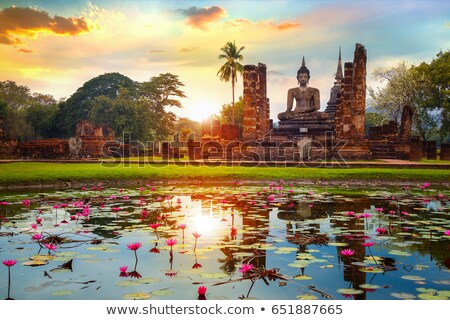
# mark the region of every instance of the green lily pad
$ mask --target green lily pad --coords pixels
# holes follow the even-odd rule
[[[357,269],[362,272],[369,273],[384,273],[384,270],[380,268],[374,267],[365,267]]]
[[[364,293],[364,291],[362,290],[347,288],[341,288],[343,289],[338,289],[337,292],[342,294],[346,294],[355,295]]]
[[[220,273],[220,272],[218,273],[203,273],[199,275],[203,278],[214,279],[219,279],[229,277],[229,275],[225,273]]]
[[[425,278],[420,276],[408,275],[404,275],[406,276],[402,276],[401,278],[406,280],[417,281],[423,281],[427,279]]]
[[[53,260],[54,258],[54,256],[50,255],[42,255],[36,254],[38,255],[34,255],[30,257],[30,260],[39,261],[44,261]]]
[[[302,294],[295,297],[299,300],[317,300],[318,298],[317,296],[310,294]]]
[[[29,261],[22,263],[22,265],[26,266],[37,267],[35,266],[40,266],[48,264],[48,261],[44,260],[37,260],[35,261]]]
[[[152,296],[152,295],[146,292],[138,292],[134,293],[125,294],[122,299],[129,300],[146,300],[151,298]]]
[[[344,247],[349,245],[348,243],[340,242],[329,242],[328,245],[331,246]]]
[[[73,290],[61,290],[53,292],[52,291],[52,295],[55,296],[66,296],[71,295],[75,293]]]
[[[391,297],[392,295],[393,297],[405,300],[412,300],[416,299],[416,296],[408,293],[391,293]]]
[[[170,290],[164,289],[166,290],[156,290],[151,292],[152,295],[157,296],[169,296],[174,294],[174,292]]]
[[[126,280],[124,281],[116,282],[116,285],[122,287],[126,287],[137,286],[141,284],[142,283],[140,283],[136,281],[130,280]]]
[[[381,287],[379,285],[369,284],[363,284],[359,285],[360,288],[367,289],[377,289]]]
[[[448,297],[434,293],[422,293],[418,295],[418,298],[424,300],[448,300]]]
[[[312,279],[312,277],[304,275],[298,275],[300,276],[295,276],[294,279],[299,280],[308,280]]]
[[[146,278],[142,278],[135,281],[138,283],[143,284],[150,284],[154,283],[159,282],[162,280],[158,278],[144,277]]]

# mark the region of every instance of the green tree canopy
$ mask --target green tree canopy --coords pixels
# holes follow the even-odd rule
[[[136,90],[137,88],[136,83],[129,78],[119,73],[106,73],[90,80],[85,83],[68,99],[60,104],[56,119],[57,120],[61,135],[67,137],[72,136],[75,132],[76,125],[79,121],[88,119],[88,115],[92,108],[96,97],[103,96],[112,99],[116,98],[121,88],[126,88],[131,91]]]

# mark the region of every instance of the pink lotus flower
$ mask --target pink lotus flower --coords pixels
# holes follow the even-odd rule
[[[365,218],[369,218],[373,216],[369,213],[363,213],[362,215],[361,213],[361,217]]]
[[[5,260],[2,262],[5,266],[10,267],[14,266],[17,262],[16,260]]]
[[[409,213],[405,211],[402,211],[401,214],[404,215],[409,215]]]
[[[42,220],[42,219],[43,218],[39,217],[35,219],[36,223],[41,224]]]
[[[229,229],[231,230],[231,234],[235,235],[237,232],[237,228],[233,226]]]
[[[351,211],[347,211],[345,214],[349,216],[354,216],[355,214],[355,212]]]
[[[45,247],[50,251],[56,251],[57,247],[57,246],[52,243],[48,244],[44,244]]]
[[[159,227],[162,226],[158,223],[152,223],[154,224],[149,224],[149,227],[155,230]]]
[[[244,274],[245,274],[253,269],[255,267],[251,264],[247,264],[243,263],[239,270],[239,272],[240,272]]]
[[[372,242],[368,241],[370,242],[366,242],[362,243],[362,246],[366,247],[370,247],[374,245],[376,243]]]
[[[38,241],[42,239],[43,237],[43,235],[41,234],[34,234],[32,237],[32,239]]]
[[[119,207],[113,207],[111,210],[115,212],[118,212],[122,209]]]
[[[342,256],[353,256],[355,253],[355,251],[351,249],[343,249],[345,250],[341,250],[340,252]]]
[[[187,225],[185,224],[180,224],[178,227],[178,228],[183,230],[187,228]]]
[[[199,295],[205,295],[207,290],[208,289],[204,286],[200,286],[197,291]]]
[[[118,276],[123,277],[128,277],[128,273],[127,272],[128,266],[123,266],[119,268],[120,272],[120,275]]]
[[[30,200],[26,199],[24,200],[22,200],[22,204],[27,207],[31,206],[30,205]]]
[[[394,215],[396,214],[396,211],[395,210],[391,210],[390,209],[389,214]]]
[[[446,230],[445,232],[444,230],[444,235],[450,236],[450,230]]]
[[[129,198],[129,196],[124,196],[122,197],[124,200],[128,200]]]
[[[176,244],[177,242],[177,240],[173,238],[169,238],[171,239],[166,239],[165,243],[172,248],[172,246]]]
[[[382,208],[376,208],[375,211],[379,213],[383,212],[384,209]]]
[[[380,227],[376,229],[376,232],[379,234],[385,234],[387,233],[387,229],[382,227]]]
[[[128,249],[135,251],[139,249],[142,245],[142,243],[140,242],[133,242],[135,243],[131,243],[127,245]]]
[[[197,232],[192,233],[192,235],[197,239],[202,235]]]

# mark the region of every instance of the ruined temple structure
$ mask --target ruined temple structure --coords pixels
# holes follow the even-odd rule
[[[405,108],[400,127],[394,122],[378,127],[365,128],[366,91],[366,74],[367,52],[362,44],[356,43],[352,62],[342,62],[340,47],[335,78],[325,111],[320,111],[320,90],[308,86],[310,75],[303,56],[302,64],[296,75],[299,86],[288,90],[287,109],[278,115],[279,123],[274,126],[270,116],[270,109],[267,91],[266,64],[244,65],[243,86],[244,111],[243,118],[242,138],[236,141],[228,148],[203,140],[198,144],[195,159],[208,157],[212,150],[216,157],[250,160],[272,160],[285,161],[338,159],[343,160],[388,158],[409,159],[420,157],[420,153],[411,158],[410,152],[420,149],[411,147],[417,139],[411,136],[411,117],[407,108]],[[232,141],[234,136],[225,134],[218,120],[211,120],[203,124],[203,134],[209,137],[225,137]],[[236,156],[234,151],[238,147],[240,153]]]
[[[94,125],[87,121],[84,120],[77,123],[75,137],[81,139],[81,146],[80,157],[85,158],[94,158],[103,157],[107,155],[107,150],[103,148],[104,144],[115,140],[114,133],[112,129],[105,125]]]
[[[53,159],[62,160],[105,157],[109,155],[111,151],[103,146],[109,141],[109,147],[115,147],[119,149],[123,146],[116,142],[111,143],[115,139],[113,131],[106,126],[96,126],[87,121],[80,121],[76,127],[76,136],[69,139],[62,139],[58,138],[48,139],[40,139],[27,142],[7,141],[0,139],[0,158],[31,159]]]

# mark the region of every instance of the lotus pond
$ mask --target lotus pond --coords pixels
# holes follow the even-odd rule
[[[450,206],[448,190],[437,189],[428,184],[390,189],[365,190],[353,193],[317,189],[283,181],[262,185],[244,185],[237,183],[224,186],[170,185],[118,188],[89,186],[76,190],[0,195],[0,299],[43,300],[61,299],[86,300],[105,299],[271,299],[275,300],[312,299],[450,299]]]

